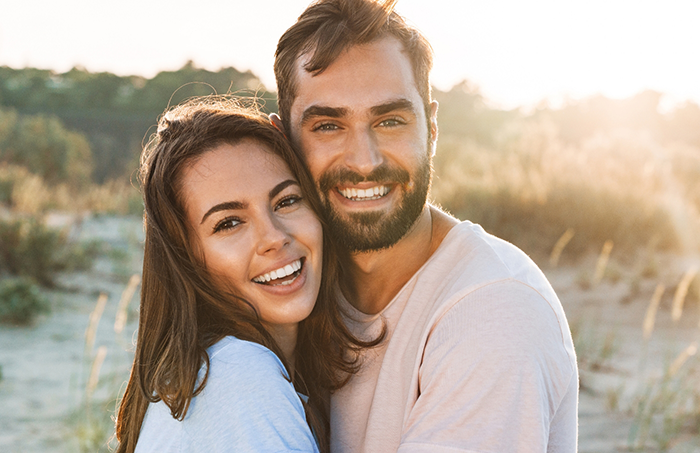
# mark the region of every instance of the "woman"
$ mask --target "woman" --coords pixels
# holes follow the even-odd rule
[[[141,161],[140,178],[144,201],[146,235],[138,338],[131,376],[119,410],[117,424],[118,452],[188,451],[328,451],[327,393],[343,385],[357,368],[357,350],[379,342],[364,343],[351,336],[342,323],[334,297],[338,261],[331,242],[326,240],[319,217],[320,205],[311,180],[299,156],[265,116],[229,101],[200,99],[172,109],[160,119],[158,131],[145,148]]]

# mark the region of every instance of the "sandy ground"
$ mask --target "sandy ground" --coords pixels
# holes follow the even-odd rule
[[[0,326],[0,453],[96,451],[88,446],[92,435],[102,444],[109,431],[109,413],[114,411],[114,396],[127,376],[131,358],[128,350],[135,327],[136,298],[132,301],[129,324],[121,335],[116,335],[113,327],[119,299],[130,274],[140,269],[142,231],[139,219],[100,217],[85,220],[80,229],[73,232],[80,240],[98,239],[106,242],[111,252],[100,258],[90,273],[62,276],[60,282],[69,289],[51,293],[53,311],[30,328]],[[629,437],[635,418],[639,413],[638,400],[663,374],[670,364],[691,342],[698,340],[700,312],[695,305],[685,308],[680,322],[671,322],[670,307],[674,289],[687,267],[700,263],[700,256],[682,258],[666,256],[659,258],[658,271],[646,279],[635,279],[638,265],[633,263],[620,267],[616,281],[605,280],[597,286],[586,285],[595,269],[595,256],[578,263],[545,270],[561,300],[574,331],[580,363],[581,385],[579,416],[579,452],[601,453],[627,451],[639,441],[640,435]],[[673,452],[700,452],[700,441],[693,420],[680,419],[688,423],[672,429],[661,429],[663,416],[656,416],[643,451],[660,451],[660,438],[671,437],[665,446]],[[648,343],[643,340],[642,326],[649,301],[659,281],[668,287],[657,316],[654,331]],[[100,371],[100,380],[92,400],[96,403],[89,412],[85,403],[87,378],[95,352],[102,345],[108,353]],[[108,301],[97,330],[94,349],[85,353],[85,333],[98,296],[101,292],[108,294]],[[684,363],[674,382],[681,391],[691,389],[698,396],[696,368],[700,369],[697,357],[693,356]]]
[[[33,327],[16,327],[0,325],[0,364],[3,378],[0,382],[0,452],[9,453],[40,452],[81,452],[80,439],[89,435],[87,417],[100,418],[85,411],[85,389],[95,351],[102,345],[108,349],[100,373],[100,381],[92,400],[97,402],[108,401],[115,379],[122,381],[128,374],[131,357],[127,350],[136,327],[134,312],[137,305],[136,296],[132,302],[131,320],[121,336],[117,336],[114,331],[115,314],[121,294],[131,273],[140,272],[142,229],[140,218],[125,219],[101,217],[86,220],[79,231],[71,232],[83,240],[103,240],[108,253],[97,260],[92,271],[88,273],[63,276],[58,281],[66,289],[49,293],[52,304],[52,313],[39,319]],[[107,294],[108,300],[98,326],[93,350],[86,353],[85,336],[90,317],[100,293]],[[105,411],[115,408],[113,403],[97,404]]]

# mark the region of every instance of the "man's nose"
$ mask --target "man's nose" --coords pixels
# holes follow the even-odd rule
[[[260,218],[256,225],[258,241],[256,252],[261,255],[280,250],[291,242],[291,236],[283,223],[272,213],[268,213]]]
[[[384,159],[377,142],[377,139],[371,130],[361,128],[353,131],[349,137],[344,154],[345,162],[348,168],[355,171],[360,174],[365,175],[370,173],[383,162]]]

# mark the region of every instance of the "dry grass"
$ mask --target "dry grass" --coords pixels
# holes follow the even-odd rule
[[[661,145],[642,133],[619,131],[614,134],[593,136],[576,145],[563,143],[553,125],[545,120],[521,120],[502,130],[493,147],[486,147],[467,140],[441,137],[435,161],[436,175],[432,192],[433,199],[458,217],[480,223],[489,231],[515,243],[531,253],[547,254],[566,231],[575,231],[565,252],[575,257],[610,240],[623,252],[629,252],[652,243],[660,250],[696,250],[698,246],[697,233],[700,223],[698,212],[700,193],[700,150],[684,145]]]
[[[648,341],[653,333],[656,317],[661,299],[665,290],[665,285],[659,283],[656,288],[648,306],[643,325],[643,337],[645,341]]]
[[[110,363],[111,374],[104,375],[103,368],[107,356],[108,346],[103,344],[93,353],[96,331],[108,299],[107,295],[101,293],[90,316],[85,336],[85,352],[83,364],[89,371],[86,378],[82,403],[78,415],[75,420],[74,434],[81,452],[100,452],[113,451],[115,444],[114,434],[115,432],[114,419],[116,408],[125,388],[124,383],[128,376],[125,372],[124,355],[114,351],[127,351],[132,345],[124,335],[124,328],[127,322],[128,308],[138,289],[141,281],[140,275],[132,275],[122,293],[116,310],[114,328],[114,344],[110,346],[113,351]],[[101,398],[95,396],[97,389],[102,389]],[[128,353],[127,358],[132,357]]]
[[[87,211],[108,214],[141,214],[141,200],[139,192],[126,178],[118,180],[112,180],[100,185],[93,183],[79,189],[71,187],[69,183],[61,183],[49,186],[40,176],[31,173],[23,167],[0,163],[0,204],[6,204],[13,212],[35,215],[41,214],[49,210],[55,210],[69,212],[83,212]]]

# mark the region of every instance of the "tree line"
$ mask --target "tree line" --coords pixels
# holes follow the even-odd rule
[[[101,183],[133,172],[143,143],[166,106],[176,104],[192,96],[229,93],[256,94],[264,99],[266,111],[277,111],[276,93],[266,91],[259,78],[249,71],[243,72],[231,67],[214,72],[199,68],[189,62],[177,71],[164,71],[151,78],[136,76],[119,76],[108,72],[92,73],[78,66],[64,73],[33,68],[15,69],[0,65],[0,161],[25,166],[50,182],[67,178]],[[528,112],[519,109],[505,110],[491,106],[475,87],[465,80],[446,91],[434,89],[433,95],[440,102],[439,121],[441,135],[475,142],[484,146],[493,146],[506,125],[520,120],[545,119],[553,124],[562,140],[575,143],[593,135],[621,128],[642,131],[660,142],[681,141],[700,148],[700,107],[690,101],[668,113],[659,112],[661,93],[646,91],[628,99],[616,100],[596,96],[555,108],[544,105]]]

